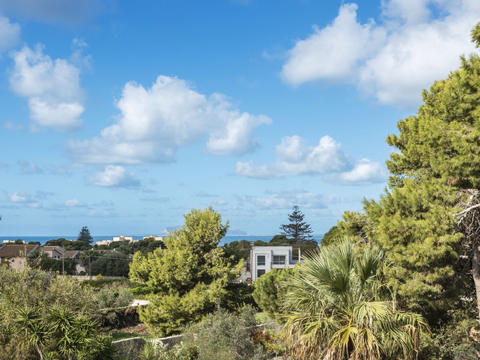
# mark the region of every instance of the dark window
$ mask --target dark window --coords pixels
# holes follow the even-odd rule
[[[258,278],[264,274],[265,274],[265,270],[263,269],[258,269],[257,272],[257,278]]]
[[[286,263],[286,259],[285,255],[274,255],[273,258],[273,264],[276,265],[285,265]]]
[[[257,258],[257,265],[265,265],[265,256],[263,255],[258,255]]]

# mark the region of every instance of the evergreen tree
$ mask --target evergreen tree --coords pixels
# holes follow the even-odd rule
[[[130,278],[149,287],[153,293],[149,296],[150,304],[143,309],[139,310],[140,318],[155,335],[166,335],[182,330],[185,325],[198,321],[205,315],[213,311],[217,304],[222,305],[228,297],[228,287],[230,282],[239,275],[243,262],[236,263],[233,258],[226,255],[225,247],[218,247],[219,242],[225,235],[229,224],[221,225],[221,215],[209,208],[204,210],[194,210],[185,216],[185,225],[181,228],[168,236],[165,241],[166,249],[158,249],[144,257],[139,251],[134,256],[130,269]]]
[[[304,220],[304,215],[301,211],[298,206],[295,205],[293,208],[292,213],[288,215],[288,218],[290,223],[288,224],[281,225],[280,228],[282,230],[282,234],[288,237],[295,242],[302,242],[312,239],[312,232],[310,224],[306,223]]]
[[[87,226],[83,226],[81,230],[77,239],[77,241],[79,241],[83,242],[87,244],[91,244],[93,242],[93,238],[91,235]]]
[[[423,94],[424,103],[420,106],[417,115],[406,118],[398,123],[399,135],[390,135],[386,142],[400,150],[392,153],[387,165],[392,174],[391,183],[392,187],[399,187],[409,178],[435,179],[440,183],[454,191],[455,204],[445,205],[452,207],[456,204],[456,209],[450,209],[453,226],[446,235],[457,231],[462,241],[462,249],[469,249],[468,254],[459,254],[461,263],[466,258],[470,263],[469,270],[461,266],[467,278],[472,274],[476,290],[478,309],[480,314],[480,204],[480,161],[480,55],[474,54],[467,58],[463,56],[460,69],[451,73],[447,79],[435,82],[430,89]],[[472,32],[472,40],[480,48],[480,22]],[[432,258],[431,263],[436,264],[436,258]]]

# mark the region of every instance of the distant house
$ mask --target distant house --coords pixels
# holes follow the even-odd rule
[[[293,250],[292,246],[253,246],[250,251],[249,268],[251,275],[251,280],[254,281],[261,276],[272,269],[292,268],[299,261],[292,258]]]
[[[163,236],[157,236],[152,235],[148,236],[145,236],[144,235],[143,240],[152,239],[152,238],[156,241],[163,241]]]
[[[26,265],[26,261],[28,256],[38,249],[39,245],[27,244],[2,244],[0,247],[0,264],[7,264],[10,268],[18,270],[24,269]]]
[[[38,249],[42,254],[46,254],[49,257],[57,260],[66,259],[71,259],[78,260],[75,263],[75,269],[76,273],[86,272],[86,270],[79,260],[80,252],[79,250],[66,250],[60,246],[43,246]]]
[[[64,257],[65,257],[66,250],[63,247],[59,246],[43,246],[39,248],[40,252],[47,255],[49,257],[55,259],[60,259]]]
[[[127,241],[132,242],[134,241],[133,237],[126,236],[120,235],[121,236],[117,236],[113,237],[113,242],[122,241]]]

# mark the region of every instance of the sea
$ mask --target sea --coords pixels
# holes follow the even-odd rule
[[[14,235],[10,236],[0,236],[0,244],[5,240],[15,240],[20,239],[26,242],[40,242],[41,245],[48,241],[54,239],[63,238],[73,240],[77,239],[77,235],[65,235],[43,236],[31,236]],[[227,235],[221,240],[220,244],[223,245],[229,243],[233,241],[238,241],[243,240],[252,241],[261,240],[267,242],[272,239],[273,235]],[[99,236],[92,235],[94,242],[105,240],[111,240],[115,236],[119,235],[97,235]],[[146,234],[144,235],[124,235],[127,236],[132,236],[136,240],[141,240],[145,236],[149,236],[152,234]],[[320,235],[316,235],[312,237],[319,242],[323,236]]]

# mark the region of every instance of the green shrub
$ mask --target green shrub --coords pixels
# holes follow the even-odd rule
[[[129,289],[125,287],[117,286],[109,286],[101,289],[96,293],[95,298],[99,309],[114,308],[125,307],[129,305],[133,300],[133,296]]]
[[[254,286],[253,297],[257,305],[272,318],[279,318],[279,315],[282,313],[283,299],[286,289],[282,284],[293,273],[293,269],[273,269],[262,276],[255,281]]]
[[[182,343],[163,353],[158,359],[167,360],[257,360],[266,359],[267,355],[262,346],[254,342],[252,335],[256,325],[255,318],[255,309],[250,306],[246,306],[237,314],[228,312],[224,310],[219,310],[213,314],[208,315],[203,321],[188,328],[184,335]]]
[[[92,289],[81,287],[78,281],[52,276],[38,270],[30,269],[19,271],[12,270],[0,266],[0,360],[49,359],[61,360],[72,359],[97,360],[104,359],[111,359],[113,351],[110,337],[103,335],[99,330],[98,315]]]

